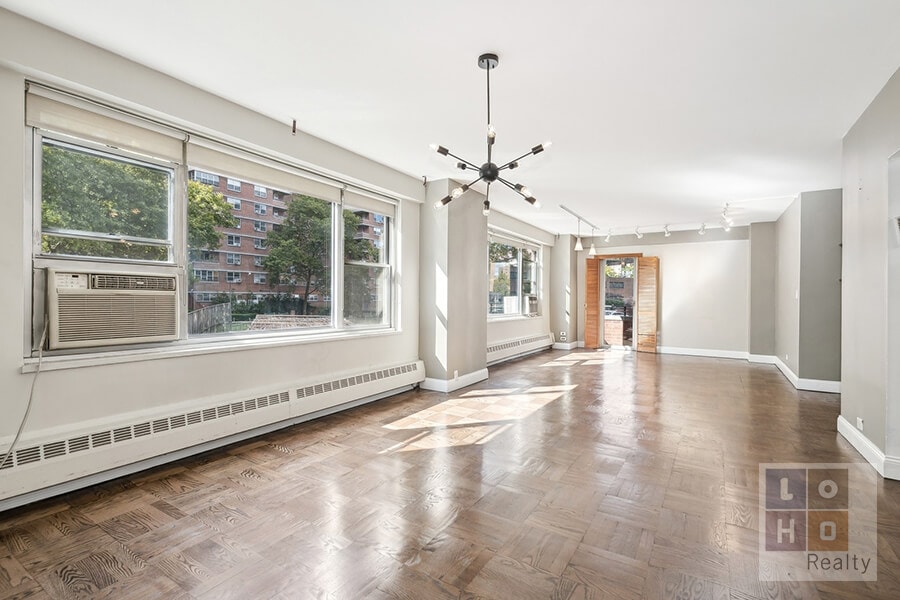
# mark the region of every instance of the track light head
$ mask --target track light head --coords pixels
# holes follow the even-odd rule
[[[665,225],[664,228],[664,237],[669,237],[671,236],[671,232],[668,225]]]
[[[489,216],[490,212],[490,202],[486,199],[483,203],[483,208],[482,212],[485,217]]]
[[[638,227],[636,227],[635,230],[635,234],[638,239],[642,239],[644,234],[640,231]]]
[[[440,154],[445,156],[449,154],[449,150],[446,148],[437,144],[433,143],[434,144],[430,144],[430,148]]]
[[[705,223],[701,223],[698,233],[700,235],[705,235],[706,231],[706,225]]]

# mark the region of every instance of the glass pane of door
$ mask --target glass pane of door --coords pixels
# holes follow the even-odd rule
[[[635,270],[636,262],[634,257],[625,257],[621,258],[608,258],[604,260],[602,276],[603,296],[604,307],[602,323],[603,347],[633,347],[634,343]]]

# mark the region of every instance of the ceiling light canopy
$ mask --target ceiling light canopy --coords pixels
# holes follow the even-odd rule
[[[491,53],[486,53],[478,57],[478,66],[486,71],[487,89],[487,126],[486,130],[487,146],[487,161],[480,166],[459,157],[450,152],[447,148],[436,144],[431,145],[432,149],[442,155],[451,157],[457,160],[457,168],[464,171],[470,169],[478,171],[478,177],[467,184],[453,189],[449,195],[434,203],[435,208],[441,208],[460,196],[478,182],[483,181],[487,184],[485,199],[483,205],[483,213],[486,217],[490,211],[490,187],[496,180],[519,194],[530,204],[539,209],[539,203],[528,188],[521,184],[511,182],[501,176],[501,171],[514,169],[519,166],[519,161],[531,155],[537,154],[549,148],[552,143],[548,141],[533,147],[527,152],[518,157],[499,166],[493,162],[492,147],[496,138],[496,131],[491,122],[490,105],[490,71],[498,66],[499,62],[498,55]]]

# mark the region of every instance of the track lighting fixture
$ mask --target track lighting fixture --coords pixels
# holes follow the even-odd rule
[[[643,237],[643,233],[641,232],[640,231],[638,227],[636,227],[634,233],[635,231],[635,234],[638,239],[642,239]]]
[[[611,238],[611,228],[609,228],[604,240],[605,243],[609,243]]]
[[[594,229],[592,226],[591,233],[591,242],[589,252],[589,256],[596,256],[597,253],[594,242]]]
[[[431,149],[444,156],[449,156],[457,160],[457,168],[464,171],[470,169],[478,172],[478,177],[467,184],[454,189],[451,193],[434,204],[435,208],[441,208],[460,196],[473,185],[484,180],[487,185],[482,213],[486,216],[490,214],[490,187],[493,182],[498,181],[519,194],[532,206],[539,208],[540,204],[532,194],[529,189],[521,184],[515,184],[500,176],[502,171],[516,169],[519,165],[519,161],[531,155],[537,154],[549,148],[551,144],[549,141],[531,148],[531,150],[512,160],[499,166],[492,161],[492,149],[496,136],[496,130],[491,122],[490,105],[490,71],[498,66],[499,62],[498,55],[491,53],[486,53],[478,57],[478,66],[486,71],[487,89],[487,126],[486,130],[487,146],[487,161],[480,166],[459,157],[450,152],[447,148],[436,144],[431,145]]]
[[[665,225],[664,228],[664,237],[668,237],[667,238],[671,236],[671,232],[669,229],[669,225]]]
[[[700,235],[705,235],[706,231],[706,225],[705,223],[701,223],[698,233]]]

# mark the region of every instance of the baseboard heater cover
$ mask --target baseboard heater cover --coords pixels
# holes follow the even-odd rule
[[[349,394],[342,404],[370,395],[367,384],[380,381],[386,383],[370,393],[379,393],[393,386],[392,379],[396,379],[396,389],[409,383],[411,372],[417,380],[424,378],[424,370],[419,361],[406,364],[375,370],[300,387],[229,402],[151,419],[142,419],[136,422],[64,438],[49,440],[39,444],[31,444],[15,450],[0,467],[0,472],[7,471],[11,473],[22,468],[34,468],[47,461],[55,461],[84,452],[162,435],[173,431],[190,429],[200,424],[263,410],[290,403],[295,399],[301,401],[335,391],[359,386],[357,394]],[[259,425],[254,424],[247,427],[251,429]],[[159,454],[163,454],[170,450],[164,449]],[[85,474],[72,474],[78,477]]]

